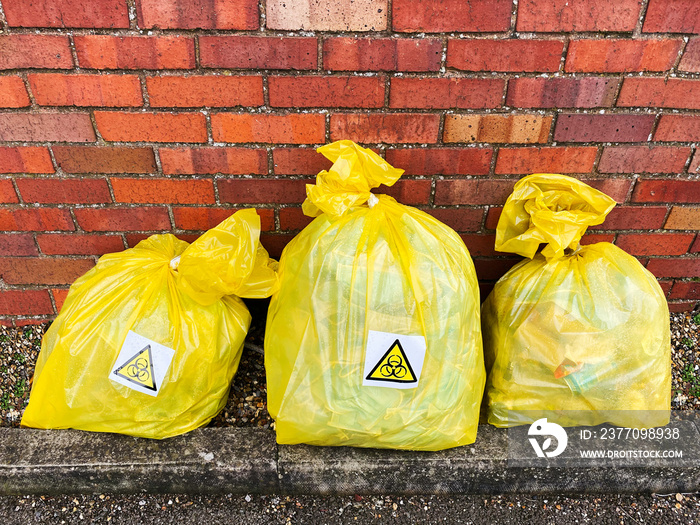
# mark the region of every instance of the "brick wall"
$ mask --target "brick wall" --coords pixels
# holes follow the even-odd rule
[[[700,112],[700,2],[693,0],[377,0],[91,0],[0,0],[0,322],[22,324],[54,317],[74,279],[94,265],[99,255],[130,247],[153,232],[172,232],[189,241],[239,207],[254,206],[261,211],[266,246],[275,256],[308,220],[301,212],[305,183],[329,165],[313,149],[320,144],[346,137],[371,146],[407,173],[389,193],[438,217],[460,232],[474,257],[485,292],[517,259],[493,251],[494,232],[501,206],[518,177],[535,171],[573,174],[612,196],[620,203],[603,225],[586,236],[586,242],[611,241],[634,255],[659,278],[673,310],[690,309],[700,298]]]

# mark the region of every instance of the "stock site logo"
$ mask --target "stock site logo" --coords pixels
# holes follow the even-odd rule
[[[530,436],[529,440],[534,450],[538,457],[542,458],[546,457],[550,458],[559,456],[566,449],[568,442],[568,437],[566,432],[563,427],[555,423],[548,422],[545,417],[534,422],[529,428],[528,435],[533,436],[545,437],[541,446],[536,438]],[[556,439],[557,444],[555,450],[548,451],[552,444],[552,436]]]

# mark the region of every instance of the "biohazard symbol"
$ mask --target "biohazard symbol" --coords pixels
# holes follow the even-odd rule
[[[366,378],[368,380],[383,381],[405,383],[412,383],[417,381],[414,372],[408,359],[401,345],[400,341],[397,338],[394,342],[373,368]]]
[[[148,345],[133,356],[113,372],[116,375],[150,390],[157,391],[153,368],[153,359],[150,345]]]

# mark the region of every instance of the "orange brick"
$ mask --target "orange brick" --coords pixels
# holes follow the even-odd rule
[[[536,115],[446,115],[443,140],[447,142],[481,142],[504,143],[542,143],[547,141],[553,117]]]
[[[47,147],[32,147],[10,146],[8,147],[0,147],[0,173],[53,173],[54,169]]]
[[[109,141],[156,142],[207,142],[206,122],[203,113],[183,113],[179,114],[167,113],[131,113],[95,111],[95,118],[98,128],[104,139]]]
[[[267,161],[267,152],[263,149],[207,147],[199,148],[160,148],[160,155],[163,173],[168,174],[213,174],[217,173],[241,175],[248,174],[266,174],[268,170]]]
[[[439,124],[439,114],[421,114],[396,113],[392,114],[332,114],[330,123],[331,135],[331,140],[348,139],[363,143],[436,143],[438,138]]]
[[[62,307],[67,297],[69,290],[67,289],[51,289],[51,293],[53,296],[56,307],[56,313],[60,313]]]
[[[23,208],[21,209],[0,209],[0,231],[69,231],[76,230],[69,211],[67,209],[51,208]]]
[[[187,204],[211,204],[215,203],[213,181],[209,180],[173,179],[160,179],[112,178],[111,182],[116,202],[137,203],[164,203]]]
[[[30,74],[29,79],[30,85],[36,101],[39,105],[50,106],[94,106],[117,107],[136,107],[144,105],[139,78],[135,75],[93,75],[83,74],[77,75],[55,74]]]
[[[87,35],[81,36],[75,35],[74,41],[80,67],[99,69],[191,69],[195,67],[195,58],[194,39],[187,37],[161,35],[157,36],[128,36],[122,37],[102,35]]]
[[[180,29],[226,29],[253,30],[259,28],[258,0],[228,0],[223,2],[214,0],[197,1],[185,0],[139,0],[136,4],[139,24],[141,28]]]
[[[238,143],[255,143],[259,142],[268,143],[295,144],[315,144],[325,142],[325,120],[323,115],[307,114],[272,115],[248,114],[234,114],[221,113],[212,115],[211,122],[214,141]]]
[[[691,230],[700,231],[700,207],[685,207],[673,206],[670,214],[664,226],[665,229],[686,230]]]
[[[19,201],[11,179],[0,179],[0,203],[18,203]]]
[[[23,80],[17,76],[2,76],[0,79],[0,107],[5,108],[16,108],[30,106],[30,101]]]
[[[621,39],[604,39],[596,40],[583,39],[570,41],[564,70],[574,72],[621,72],[644,71],[665,71],[672,68],[683,43],[680,39],[648,39],[643,40]]]
[[[263,104],[263,81],[261,76],[247,76],[233,77],[208,75],[183,77],[177,76],[168,76],[148,77],[146,81],[151,107],[199,107],[203,106],[212,107],[259,106]]]
[[[627,78],[624,82],[616,106],[635,107],[641,107],[645,108],[652,107],[700,109],[700,81],[695,80],[652,78]]]
[[[307,77],[270,77],[268,81],[269,98],[271,107],[337,107],[360,108],[376,108],[384,106],[384,78],[378,77],[328,77],[311,76]]]

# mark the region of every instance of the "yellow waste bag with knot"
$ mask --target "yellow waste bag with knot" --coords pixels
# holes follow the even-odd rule
[[[59,315],[45,335],[36,368],[29,403],[22,420],[22,426],[41,428],[66,428],[119,433],[151,438],[165,438],[181,434],[206,424],[225,406],[231,382],[238,366],[251,317],[240,297],[261,298],[269,296],[278,286],[276,264],[259,243],[260,219],[254,209],[239,211],[189,245],[170,234],[154,235],[130,249],[101,257],[97,265],[73,284]]]
[[[563,426],[613,424],[625,427],[644,428],[668,424],[670,414],[671,364],[669,314],[664,294],[654,276],[633,257],[607,241],[583,246],[579,242],[588,227],[601,224],[616,203],[610,197],[573,178],[556,174],[534,174],[519,180],[504,207],[496,230],[496,250],[520,254],[526,258],[500,279],[482,307],[484,346],[488,375],[486,393],[488,422],[499,427],[529,424],[544,417]]]
[[[308,185],[303,211],[316,219],[286,246],[280,261],[280,290],[271,299],[265,338],[265,361],[268,391],[268,408],[275,421],[278,442],[421,450],[438,450],[474,442],[485,379],[479,317],[479,292],[473,263],[462,240],[453,230],[421,210],[399,204],[387,195],[372,195],[371,190],[381,184],[392,186],[403,173],[373,152],[348,141],[338,141],[317,150],[334,163],[330,170],[319,173],[315,185]]]

